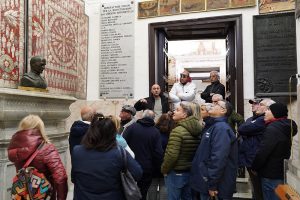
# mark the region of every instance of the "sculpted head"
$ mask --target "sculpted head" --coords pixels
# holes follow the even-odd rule
[[[31,71],[39,75],[44,71],[46,63],[46,59],[40,56],[35,56],[33,57],[32,57],[30,61]]]

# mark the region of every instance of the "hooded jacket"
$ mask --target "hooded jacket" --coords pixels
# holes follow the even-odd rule
[[[79,145],[80,145],[82,139],[85,134],[90,126],[91,125],[84,121],[75,121],[72,125],[72,126],[70,130],[69,140],[70,152],[71,156],[72,154],[72,153],[74,146]]]
[[[261,177],[273,179],[284,179],[284,159],[289,159],[291,154],[291,127],[292,129],[292,136],[295,136],[297,133],[297,127],[296,123],[292,120],[288,119],[281,119],[276,121],[275,121],[268,124],[262,136],[262,140],[259,146],[259,149],[253,162],[252,167],[254,170],[258,172]]]
[[[43,173],[54,188],[51,200],[65,200],[67,196],[68,189],[67,182],[67,177],[65,169],[62,163],[58,152],[53,144],[46,143],[41,149],[37,155],[29,165],[35,167],[39,172]],[[25,130],[17,132],[13,135],[8,148],[8,157],[11,162],[13,162],[17,170],[21,169],[29,157],[32,155],[43,140],[43,139],[38,129],[32,129],[30,130]]]
[[[170,135],[165,154],[163,163],[161,167],[161,171],[164,175],[168,173],[172,170],[177,171],[190,171],[192,161],[196,150],[200,142],[200,136],[202,128],[197,118],[193,116],[187,118],[180,121],[172,131]]]
[[[224,199],[231,199],[235,189],[237,168],[238,153],[237,140],[235,135],[230,126],[228,125],[226,117],[220,117],[218,118],[214,118],[214,122],[210,128],[205,132],[203,132],[201,142],[198,148],[195,156],[192,163],[191,175],[190,184],[193,189],[203,194],[208,194],[208,190],[218,190],[218,197]]]
[[[144,172],[144,173],[151,174],[159,169],[161,165],[163,156],[163,151],[161,143],[160,133],[158,129],[154,126],[155,124],[153,119],[147,117],[138,120],[127,128],[124,133],[123,136],[129,146],[135,154],[135,158],[141,166]]]

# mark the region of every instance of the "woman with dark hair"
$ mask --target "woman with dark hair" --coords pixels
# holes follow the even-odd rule
[[[122,155],[118,145],[117,146],[116,135],[117,131],[115,123],[109,118],[99,115],[95,115],[88,131],[83,139],[82,144],[75,147],[73,151],[72,168],[71,174],[74,185],[74,200],[79,200],[83,199],[90,200],[125,200],[125,197],[123,193],[120,174],[121,170],[125,167],[123,161]],[[136,181],[142,177],[142,170],[139,164],[127,153],[127,167]]]

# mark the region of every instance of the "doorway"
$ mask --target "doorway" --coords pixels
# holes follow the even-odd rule
[[[242,15],[232,15],[228,16],[216,17],[174,21],[162,22],[149,24],[149,88],[155,83],[158,83],[164,92],[169,90],[169,85],[167,77],[169,76],[169,70],[168,66],[169,62],[168,53],[168,46],[169,41],[188,40],[224,39],[226,44],[226,77],[225,81],[226,89],[226,97],[232,104],[236,111],[242,115],[244,114],[243,76],[243,59],[242,36]]]

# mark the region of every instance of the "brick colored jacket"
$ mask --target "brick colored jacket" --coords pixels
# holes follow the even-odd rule
[[[52,185],[54,190],[50,200],[65,200],[67,196],[68,189],[67,182],[67,177],[65,169],[62,163],[58,152],[54,145],[49,143],[46,143],[34,159],[29,166],[34,166],[39,172],[43,172]],[[31,130],[25,130],[17,132],[13,135],[8,148],[8,157],[11,162],[13,162],[17,170],[21,169],[27,160],[37,148],[43,139],[38,129],[33,129]]]
[[[200,142],[200,136],[202,128],[197,117],[191,116],[187,118],[178,122],[177,126],[173,129],[170,135],[165,154],[163,163],[161,167],[161,171],[164,175],[168,173],[172,170],[177,171],[189,171],[191,167],[191,164],[197,148]]]

